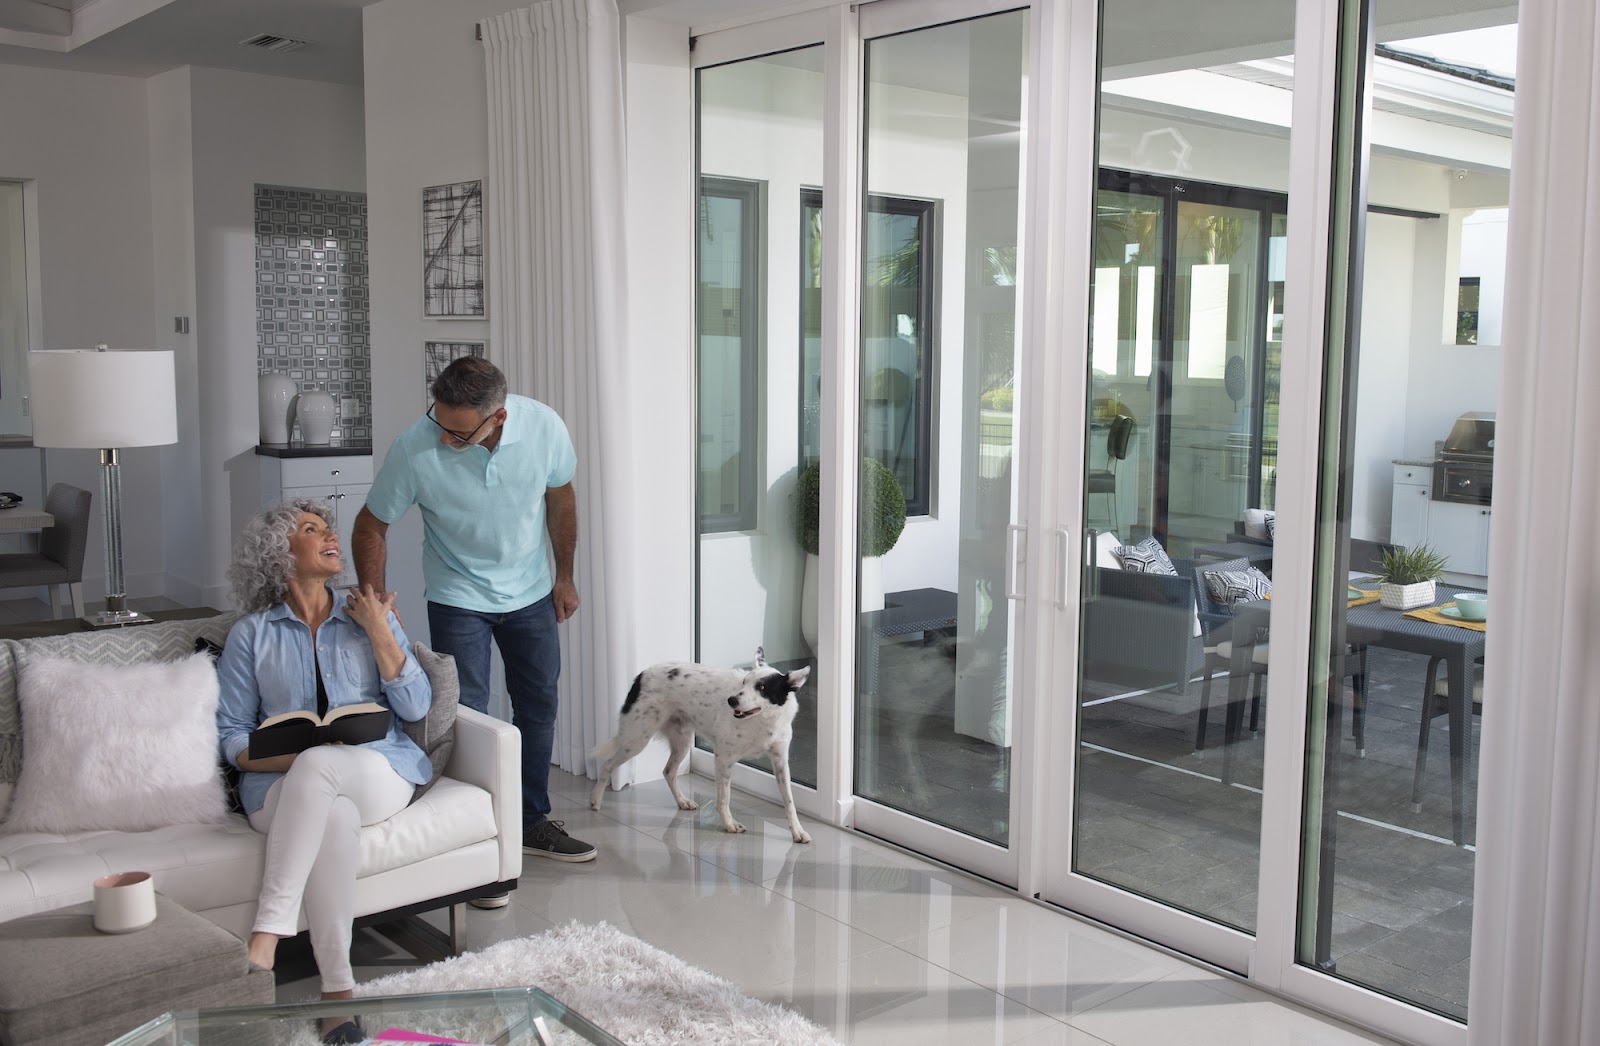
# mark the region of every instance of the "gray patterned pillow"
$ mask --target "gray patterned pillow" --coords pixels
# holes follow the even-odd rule
[[[1269,542],[1275,543],[1275,512],[1268,512],[1264,514],[1264,521],[1267,529]]]
[[[1113,552],[1126,572],[1145,573],[1174,576],[1178,573],[1167,553],[1155,538],[1149,537],[1132,546],[1119,546]]]
[[[1202,571],[1203,577],[1210,598],[1219,605],[1231,606],[1235,603],[1263,598],[1272,591],[1272,581],[1254,566],[1242,571]]]
[[[459,684],[453,656],[435,652],[418,640],[412,644],[412,652],[429,680],[432,690],[432,703],[428,714],[415,722],[401,722],[402,729],[428,756],[431,768],[430,781],[417,787],[413,799],[419,798],[437,782],[453,751],[456,711],[459,700]]]

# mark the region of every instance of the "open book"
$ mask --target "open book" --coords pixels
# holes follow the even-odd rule
[[[320,720],[313,711],[301,710],[269,717],[250,734],[247,751],[250,758],[263,758],[300,752],[325,743],[360,744],[378,740],[388,735],[392,711],[376,703],[368,702],[332,708]]]

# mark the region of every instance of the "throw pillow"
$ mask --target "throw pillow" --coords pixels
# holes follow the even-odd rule
[[[1203,576],[1209,596],[1217,604],[1230,606],[1238,602],[1261,599],[1272,591],[1272,581],[1254,566],[1242,571],[1204,571]]]
[[[1265,518],[1267,514],[1264,510],[1256,508],[1245,509],[1243,516],[1244,532],[1245,536],[1258,540],[1267,540],[1269,535]]]
[[[42,657],[23,660],[19,667],[18,696],[24,727],[22,766],[8,817],[0,831],[65,833],[96,830],[143,831],[176,824],[222,823],[228,814],[217,754],[218,680],[209,654],[194,654],[173,662],[114,665]]]
[[[1122,546],[1113,550],[1114,554],[1120,561],[1124,570],[1136,573],[1147,573],[1174,576],[1178,573],[1165,550],[1155,538],[1149,537],[1133,546]]]
[[[1266,512],[1264,518],[1269,542],[1275,543],[1275,512]]]
[[[219,751],[219,764],[223,777],[228,812],[246,814],[239,792],[240,778],[240,771],[229,762],[222,758]],[[194,653],[208,655],[214,665],[220,657],[224,647],[220,644],[202,635],[196,637],[194,643]]]
[[[459,684],[453,656],[435,652],[421,642],[413,642],[412,653],[429,679],[432,690],[432,702],[428,714],[415,722],[402,722],[402,729],[428,756],[431,768],[429,781],[417,787],[414,799],[428,791],[438,780],[453,751],[456,711],[459,700]]]

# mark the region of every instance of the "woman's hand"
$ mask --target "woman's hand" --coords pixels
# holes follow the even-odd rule
[[[363,628],[370,643],[382,679],[388,681],[397,678],[405,667],[405,656],[388,624],[388,615],[393,611],[396,596],[394,592],[376,592],[370,584],[347,590],[345,609],[348,616]]]
[[[360,624],[371,640],[381,635],[390,635],[386,617],[394,610],[396,594],[392,592],[377,593],[371,585],[347,590],[346,601],[346,612],[350,618]]]

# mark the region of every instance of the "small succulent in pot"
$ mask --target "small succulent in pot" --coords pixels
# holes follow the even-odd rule
[[[1377,579],[1380,583],[1380,598],[1383,605],[1394,609],[1407,610],[1431,604],[1436,596],[1436,581],[1446,568],[1446,558],[1426,544],[1409,548],[1397,547],[1384,552],[1381,569],[1377,572]]]

